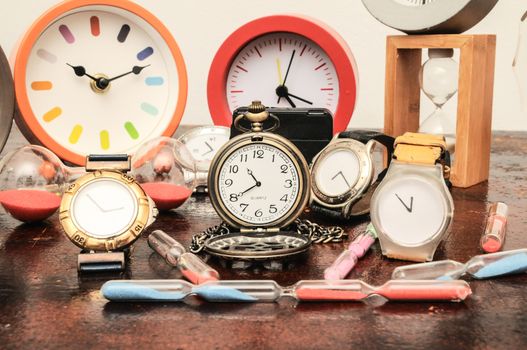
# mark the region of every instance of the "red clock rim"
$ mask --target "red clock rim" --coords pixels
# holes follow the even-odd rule
[[[232,121],[232,114],[228,105],[226,90],[226,80],[232,62],[241,49],[257,37],[274,32],[289,32],[303,36],[313,41],[325,51],[335,67],[339,81],[339,97],[336,111],[333,118],[333,132],[337,133],[346,129],[354,111],[357,94],[357,88],[358,74],[354,58],[346,42],[337,32],[323,23],[305,16],[293,15],[275,15],[256,19],[242,26],[232,33],[222,44],[214,57],[209,71],[207,88],[208,106],[214,125],[230,126]]]
[[[183,57],[178,45],[168,29],[158,18],[144,8],[130,1],[116,0],[66,0],[49,9],[35,21],[26,32],[20,43],[16,56],[14,68],[14,83],[17,103],[20,113],[17,113],[22,123],[21,129],[26,129],[31,132],[38,142],[55,153],[61,158],[77,165],[85,165],[85,155],[76,153],[61,145],[53,139],[39,123],[31,107],[27,93],[26,81],[26,66],[33,46],[45,28],[64,13],[81,7],[102,5],[119,8],[137,15],[151,25],[161,36],[168,46],[177,68],[179,89],[175,111],[169,124],[160,136],[172,136],[176,130],[182,118],[186,103],[188,87],[187,73]]]

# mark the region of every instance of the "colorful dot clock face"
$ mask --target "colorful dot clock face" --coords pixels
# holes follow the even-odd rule
[[[331,111],[334,117],[334,133],[346,129],[353,113],[357,92],[357,71],[354,59],[344,40],[335,32],[323,24],[308,18],[297,16],[283,15],[266,17],[255,20],[241,27],[228,37],[217,52],[210,68],[207,88],[209,108],[215,124],[219,125],[230,126],[232,122],[232,113],[236,108],[248,105],[252,100],[261,100],[266,106],[289,107],[309,107],[326,108]]]
[[[22,40],[16,59],[14,77],[16,94],[20,112],[17,121],[28,138],[47,147],[64,159],[77,164],[83,164],[87,154],[132,153],[143,141],[162,135],[171,136],[177,128],[185,106],[187,91],[187,77],[183,59],[177,44],[164,25],[151,14],[139,6],[126,0],[73,0],[64,2],[51,9],[36,21]]]

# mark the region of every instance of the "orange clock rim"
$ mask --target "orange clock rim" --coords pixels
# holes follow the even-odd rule
[[[168,46],[176,65],[178,76],[179,92],[175,110],[170,123],[160,136],[167,136],[171,137],[176,130],[182,118],[186,103],[188,87],[187,73],[184,60],[178,45],[168,29],[158,18],[144,8],[127,0],[67,0],[49,9],[32,24],[21,41],[16,57],[14,71],[15,92],[21,120],[41,144],[55,153],[61,158],[78,165],[84,165],[86,156],[71,151],[54,140],[39,123],[31,107],[27,93],[27,88],[25,84],[26,76],[26,68],[31,50],[43,31],[55,20],[67,12],[81,7],[92,6],[106,6],[119,8],[137,15],[151,25],[161,36]]]
[[[324,50],[335,67],[339,81],[339,97],[336,110],[333,119],[333,132],[337,133],[346,129],[354,111],[357,95],[358,75],[354,57],[344,39],[334,30],[325,24],[309,17],[301,15],[276,15],[259,18],[247,23],[236,30],[222,43],[213,60],[209,71],[207,88],[208,106],[214,125],[230,126],[232,121],[232,114],[228,105],[226,90],[226,80],[231,65],[236,56],[248,43],[261,36],[276,32],[286,32],[300,35],[314,42]]]

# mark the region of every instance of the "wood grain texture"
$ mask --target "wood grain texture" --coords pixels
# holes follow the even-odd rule
[[[195,302],[188,304],[109,303],[99,294],[99,288],[107,279],[124,278],[146,279],[159,278],[180,278],[179,272],[164,263],[147,245],[146,234],[136,242],[127,272],[120,275],[77,275],[76,262],[78,250],[63,234],[56,214],[42,224],[22,225],[4,213],[0,216],[0,349],[120,348],[137,349],[165,348],[178,349],[336,349],[358,348],[365,349],[519,349],[527,347],[527,275],[523,274],[486,281],[470,281],[474,296],[463,303],[391,303],[379,308],[372,308],[359,303],[306,303],[296,305],[288,299],[278,304],[211,304]],[[467,189],[453,188],[453,195],[456,209],[451,230],[438,249],[435,260],[448,258],[463,262],[481,252],[477,245],[484,226],[489,201],[503,200],[510,205],[509,223],[505,249],[527,247],[527,164],[524,157],[527,152],[527,133],[494,135],[490,180]],[[283,271],[256,270],[246,271],[228,269],[217,260],[209,260],[210,264],[219,271],[224,279],[274,279],[284,286],[302,279],[320,279],[324,270],[340,253],[346,244],[314,245],[306,257]],[[160,216],[151,229],[163,229],[185,245],[190,244],[191,235],[219,222],[207,198],[194,198],[181,209]],[[360,278],[372,284],[380,284],[386,281],[394,268],[406,263],[383,258],[377,242],[351,273],[350,278]],[[352,237],[363,231],[367,223],[364,219],[343,225]],[[8,144],[6,151],[25,143],[17,131]],[[305,215],[322,224],[336,224],[310,213]]]
[[[411,35],[409,36],[389,36],[387,40],[385,98],[385,132],[393,136],[398,136],[407,131],[417,131],[419,124],[419,108],[420,90],[418,77],[421,64],[421,52],[423,48],[460,48],[460,58],[456,136],[456,150],[451,175],[451,180],[454,186],[466,188],[488,179],[490,150],[496,39],[495,35]]]

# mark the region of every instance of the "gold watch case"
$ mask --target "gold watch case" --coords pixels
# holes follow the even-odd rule
[[[249,132],[233,138],[223,146],[212,160],[208,178],[208,186],[211,203],[218,214],[223,220],[231,226],[239,229],[242,231],[256,229],[255,225],[233,215],[227,210],[220,197],[219,190],[219,175],[224,163],[229,156],[240,148],[252,144],[260,144],[269,145],[277,148],[286,154],[292,161],[299,175],[299,194],[294,204],[289,211],[280,218],[271,222],[259,225],[258,228],[263,228],[276,231],[291,224],[295,219],[299,217],[308,203],[310,195],[310,183],[311,183],[308,165],[301,153],[296,146],[282,136],[266,132]]]
[[[123,249],[131,245],[151,222],[151,217],[155,215],[155,209],[153,214],[151,200],[133,177],[121,172],[109,170],[96,170],[81,177],[69,186],[63,195],[59,211],[59,220],[68,238],[76,245],[84,250],[103,251],[113,251]],[[74,221],[70,214],[72,201],[81,188],[90,183],[104,179],[111,179],[122,183],[129,187],[136,199],[138,211],[135,220],[131,223],[129,227],[112,237],[106,238],[99,238],[93,237],[86,233],[76,226]]]
[[[373,181],[374,171],[374,166],[371,155],[373,149],[375,145],[375,141],[371,141],[366,144],[360,142],[352,139],[334,139],[321,151],[317,154],[313,160],[311,168],[312,179],[311,184],[311,189],[312,195],[311,200],[325,207],[332,208],[341,208],[347,205],[355,199],[359,199],[367,190]],[[323,159],[332,153],[341,149],[355,153],[359,161],[359,177],[349,190],[340,195],[332,196],[325,194],[317,185],[316,176]]]

